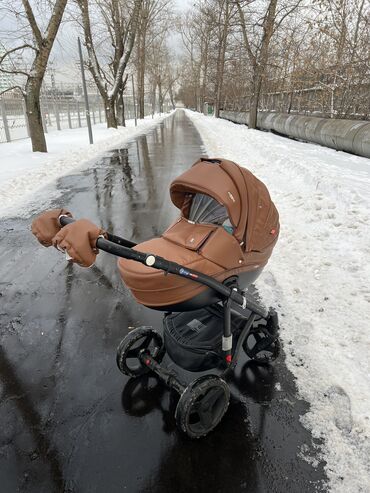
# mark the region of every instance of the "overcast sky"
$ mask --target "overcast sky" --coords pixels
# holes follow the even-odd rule
[[[76,77],[76,71],[75,66],[77,58],[77,33],[75,27],[68,23],[64,23],[59,32],[51,55],[49,67],[53,69],[56,80],[62,82],[74,82]],[[10,30],[18,37],[18,33],[12,16],[4,16],[0,10],[0,43],[9,45],[9,38],[5,33]],[[192,7],[192,0],[173,0],[176,10],[180,11],[184,11]],[[181,49],[181,41],[178,34],[171,35],[171,45],[178,53]],[[46,83],[50,85],[50,70],[46,77]],[[1,7],[2,0],[0,0]]]

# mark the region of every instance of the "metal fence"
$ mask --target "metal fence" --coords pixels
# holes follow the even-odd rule
[[[330,85],[323,86],[319,84],[315,86],[300,89],[284,90],[277,90],[273,92],[267,92],[261,93],[259,101],[259,111],[269,111],[320,117],[359,120],[370,120],[370,82],[362,82],[364,83],[349,88],[345,87],[330,87]],[[225,111],[249,111],[251,102],[251,96],[247,95],[243,97],[236,97],[230,93],[230,97],[221,102],[221,108]]]
[[[47,133],[53,131],[78,128],[87,126],[85,107],[82,99],[70,96],[56,95],[45,95],[41,97],[41,109],[44,131]],[[29,131],[24,99],[19,94],[6,94],[0,97],[0,143],[23,139],[29,137]],[[104,123],[106,121],[103,101],[98,95],[93,95],[89,98],[90,114],[92,124]],[[124,100],[125,108],[125,115],[127,119],[134,119],[134,105],[132,96],[127,95]],[[149,103],[145,103],[145,116],[152,114],[152,107]]]

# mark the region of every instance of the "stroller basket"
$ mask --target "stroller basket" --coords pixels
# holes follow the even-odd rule
[[[221,306],[217,304],[212,306],[189,312],[169,314],[165,316],[163,321],[164,333],[164,341],[168,355],[176,364],[189,371],[205,371],[218,366],[223,363],[222,342],[224,314]],[[231,330],[234,335],[241,330],[245,323],[245,318],[233,315],[231,326]]]

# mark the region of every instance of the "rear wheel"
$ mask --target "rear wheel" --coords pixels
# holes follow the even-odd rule
[[[226,412],[229,404],[230,396],[230,391],[226,382],[216,375],[207,375],[197,379],[188,385],[181,396],[176,408],[175,416],[178,427],[191,438],[199,438],[206,435],[217,426]]]
[[[159,334],[150,327],[138,327],[127,334],[125,338],[121,342],[117,350],[117,355],[116,357],[117,365],[121,372],[129,376],[134,377],[142,375],[150,371],[149,368],[142,363],[140,357],[144,352],[148,354],[159,363],[160,363],[164,355],[165,350],[162,338]]]

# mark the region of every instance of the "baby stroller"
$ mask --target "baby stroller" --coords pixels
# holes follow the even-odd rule
[[[268,261],[279,235],[279,216],[265,185],[250,172],[234,163],[223,159],[202,158],[171,183],[170,190],[172,202],[181,212],[179,219],[159,237],[138,244],[103,231],[85,219],[74,221],[69,213],[63,210],[46,212],[33,222],[32,230],[42,244],[65,250],[69,258],[85,266],[94,261],[98,248],[119,257],[118,266],[121,277],[139,303],[154,309],[164,311],[163,336],[151,327],[139,327],[129,332],[119,345],[117,352],[117,366],[126,376],[135,377],[154,371],[159,378],[180,395],[175,414],[178,427],[190,437],[197,438],[204,436],[217,426],[228,408],[230,391],[225,379],[234,369],[242,350],[253,360],[260,364],[267,364],[275,360],[279,354],[278,319],[275,311],[261,306],[246,289],[255,281]],[[188,384],[184,383],[178,372],[161,363],[165,354],[181,369],[203,374]]]

